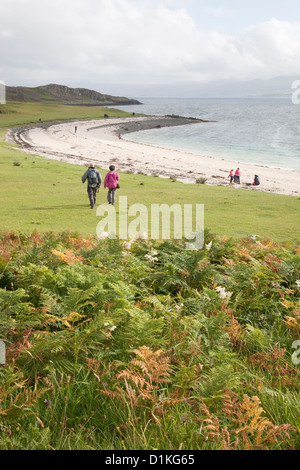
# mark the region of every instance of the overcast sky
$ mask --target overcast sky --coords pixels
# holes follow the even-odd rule
[[[70,86],[92,88],[105,93],[104,84],[161,84],[229,79],[248,80],[258,78],[266,79],[278,76],[300,75],[300,0],[252,0],[248,2],[239,0],[2,0],[0,12],[0,79],[8,85],[36,86],[51,83],[57,83]]]

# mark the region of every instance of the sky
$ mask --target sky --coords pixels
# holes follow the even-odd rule
[[[0,81],[11,86],[36,86],[54,83],[75,87],[91,88],[106,93],[112,88],[121,90],[123,86],[171,84],[182,83],[205,83],[217,80],[239,80],[268,79],[280,76],[300,76],[300,0],[253,0],[249,2],[236,0],[3,0],[1,4],[0,23]]]

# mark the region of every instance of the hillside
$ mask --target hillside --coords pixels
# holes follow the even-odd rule
[[[23,102],[56,103],[68,105],[109,106],[119,105],[141,104],[136,100],[122,97],[106,95],[95,91],[83,88],[70,88],[66,86],[54,84],[51,84],[32,88],[19,86],[17,87],[6,86],[6,101],[10,102],[14,101]]]

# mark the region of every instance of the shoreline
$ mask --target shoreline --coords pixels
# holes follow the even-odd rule
[[[300,171],[268,167],[263,165],[252,164],[210,156],[202,156],[194,153],[130,141],[129,134],[141,130],[184,125],[205,124],[205,120],[175,116],[141,116],[143,117],[113,118],[89,121],[83,120],[76,120],[53,123],[44,123],[35,127],[26,126],[16,129],[11,129],[8,134],[7,140],[20,144],[23,151],[40,155],[45,157],[80,165],[87,165],[92,162],[104,170],[114,163],[119,172],[136,173],[174,179],[189,184],[204,179],[206,185],[222,185],[230,187],[281,194],[292,196],[300,196]],[[241,171],[241,184],[229,184],[228,174],[231,169],[235,171],[238,166]],[[251,185],[255,176],[258,172],[261,180],[261,185],[257,187]],[[126,138],[118,139],[118,134],[126,135]]]

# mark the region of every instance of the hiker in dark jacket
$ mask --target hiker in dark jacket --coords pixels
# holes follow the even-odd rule
[[[95,167],[92,163],[87,170],[82,177],[82,183],[84,183],[87,179],[87,190],[91,208],[92,210],[96,203],[96,195],[102,183],[102,177],[100,173]]]

